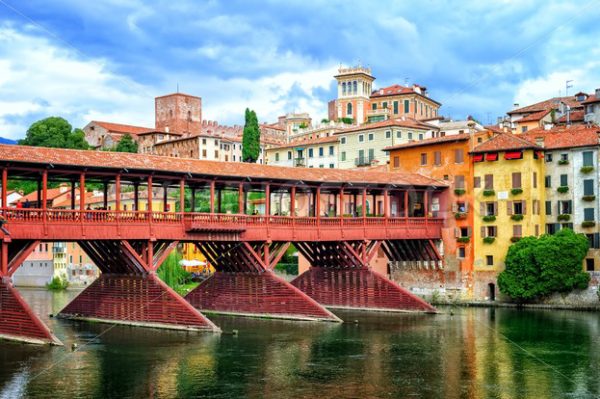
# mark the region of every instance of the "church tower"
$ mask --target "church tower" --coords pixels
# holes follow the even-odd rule
[[[335,110],[335,115],[330,115],[330,119],[351,118],[358,123],[363,123],[366,119],[366,112],[369,106],[369,100],[372,89],[372,83],[375,79],[371,74],[371,69],[360,66],[346,68],[340,67],[338,70],[338,75],[334,76],[337,81],[337,87],[338,91]]]

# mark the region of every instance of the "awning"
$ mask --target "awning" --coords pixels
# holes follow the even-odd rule
[[[482,154],[474,154],[473,157],[473,162],[482,162],[484,157],[484,155]]]
[[[498,153],[487,153],[486,156],[486,161],[494,161],[498,160]]]
[[[522,159],[523,153],[520,151],[514,151],[510,152],[505,152],[504,158],[507,160],[520,159]]]

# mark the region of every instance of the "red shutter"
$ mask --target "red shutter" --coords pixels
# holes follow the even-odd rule
[[[496,161],[498,158],[498,153],[487,153],[485,158],[487,162],[488,161]]]
[[[513,202],[511,201],[507,201],[507,215],[512,215],[513,207]]]
[[[523,153],[520,151],[514,151],[510,152],[505,152],[504,158],[507,160],[520,159],[522,159]]]
[[[482,162],[484,158],[484,155],[482,154],[473,154],[473,162]]]

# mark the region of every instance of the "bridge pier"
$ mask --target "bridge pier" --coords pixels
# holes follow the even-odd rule
[[[195,244],[218,271],[186,296],[186,300],[201,311],[244,316],[316,321],[326,321],[341,322],[339,318],[303,292],[275,274],[273,270],[289,246],[289,243],[279,242],[275,243],[257,242],[252,243],[222,242],[199,242]]]
[[[423,300],[384,276],[374,271],[369,267],[369,263],[383,244],[384,253],[388,254],[389,242],[373,241],[367,242],[353,241],[351,242],[314,242],[296,243],[296,247],[311,263],[311,268],[292,281],[293,285],[326,307],[362,310],[436,312],[435,308]]]
[[[40,242],[33,240],[12,240],[8,237],[4,237],[0,250],[0,339],[13,340],[27,343],[63,345],[33,311],[13,285],[11,277],[20,265]]]
[[[101,270],[103,274],[70,303],[59,313],[59,317],[156,328],[193,331],[217,331],[221,330],[156,276],[156,270],[172,249],[176,246],[178,242],[158,241],[122,241],[80,241],[79,244]]]

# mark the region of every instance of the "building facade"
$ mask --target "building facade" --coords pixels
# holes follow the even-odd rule
[[[321,168],[338,168],[338,154],[339,144],[338,137],[332,136],[326,137],[293,141],[285,145],[272,147],[267,150],[267,156],[270,164],[279,166],[298,167]]]

